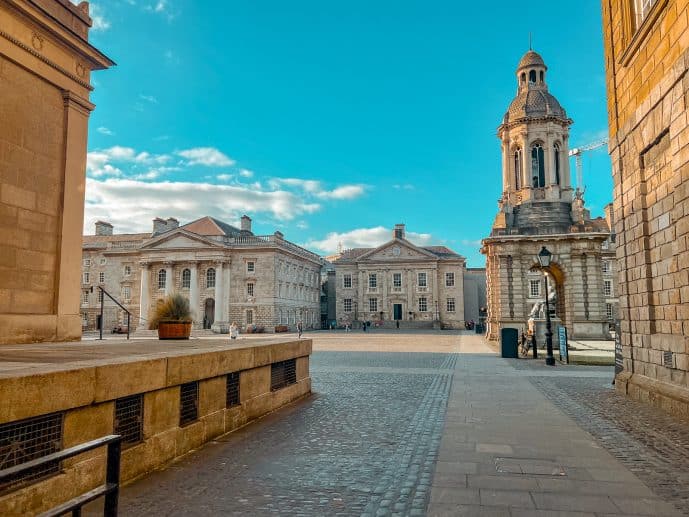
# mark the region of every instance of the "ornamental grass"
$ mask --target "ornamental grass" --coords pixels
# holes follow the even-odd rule
[[[189,300],[179,293],[175,293],[165,297],[157,306],[152,318],[149,323],[149,328],[152,330],[158,329],[159,323],[179,323],[192,321]]]

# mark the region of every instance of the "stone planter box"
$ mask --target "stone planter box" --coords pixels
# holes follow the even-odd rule
[[[192,322],[160,322],[158,328],[158,335],[160,340],[173,339],[189,339],[192,328]]]

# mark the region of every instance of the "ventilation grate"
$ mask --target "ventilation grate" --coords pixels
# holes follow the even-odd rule
[[[60,451],[62,447],[63,423],[63,413],[55,413],[0,425],[0,470],[15,466]],[[43,478],[60,471],[60,462],[56,461],[31,470],[6,480],[0,486],[0,493]]]
[[[240,387],[239,382],[240,374],[239,372],[235,372],[227,375],[226,394],[226,407],[229,408],[240,404]]]
[[[663,354],[663,366],[667,367],[668,368],[672,368],[674,367],[673,358],[673,352],[671,351],[664,351]]]
[[[143,394],[136,395],[117,399],[115,403],[115,420],[114,433],[122,436],[122,443],[123,447],[130,446],[139,443],[143,440]]]
[[[296,384],[296,359],[289,359],[289,360],[273,363],[271,366],[271,391],[278,390],[292,384]]]
[[[198,419],[198,403],[199,385],[197,381],[180,385],[180,426],[184,426],[190,424]]]

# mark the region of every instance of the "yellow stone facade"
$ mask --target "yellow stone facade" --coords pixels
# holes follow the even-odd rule
[[[618,239],[617,255],[620,291],[621,340],[625,369],[616,376],[618,390],[673,412],[689,415],[689,147],[689,130],[686,101],[689,85],[689,0],[658,0],[644,3],[625,0],[604,0],[602,4],[610,134],[610,149],[613,165],[615,222]]]
[[[91,71],[107,68],[114,63],[88,43],[88,30],[91,24],[86,1],[77,7],[68,0],[8,0],[0,3],[0,168],[0,276],[4,279],[0,291],[0,344],[37,341],[78,339],[81,334],[79,307],[79,288],[88,118],[94,107],[89,101]]]

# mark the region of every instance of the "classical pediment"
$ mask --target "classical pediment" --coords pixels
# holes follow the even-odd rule
[[[142,249],[202,249],[212,247],[219,247],[220,244],[209,239],[180,230],[159,236],[142,246]]]
[[[417,247],[405,240],[401,239],[394,239],[394,240],[368,252],[358,258],[356,262],[378,262],[428,260],[438,260],[435,255],[421,248]]]

